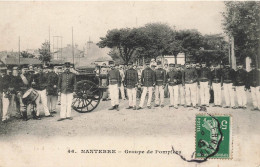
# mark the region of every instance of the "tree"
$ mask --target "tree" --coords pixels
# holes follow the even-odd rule
[[[204,35],[202,39],[203,41],[202,48],[199,50],[200,54],[199,55],[199,59],[202,61],[211,62],[220,63],[220,61],[228,61],[228,47],[229,47],[228,43],[225,39],[221,34],[215,34],[213,35]]]
[[[50,47],[49,42],[44,42],[39,50],[39,55],[40,53],[39,60],[43,62],[42,63],[46,64],[46,63],[50,62],[51,58],[50,48],[48,47]]]
[[[235,48],[235,52],[236,56],[240,61],[244,60],[244,58],[248,56],[252,58],[253,60],[254,61],[259,62],[260,36],[260,2],[253,1],[237,2],[232,1],[230,2],[225,2],[226,10],[223,14],[223,26],[227,34],[234,37]]]
[[[34,58],[36,56],[32,54],[27,52],[28,51],[23,51],[20,53],[21,57],[26,58]]]
[[[132,28],[134,29],[127,28],[123,28],[121,29],[115,29],[108,31],[106,37],[102,37],[100,38],[101,40],[97,45],[102,48],[107,47],[113,49],[111,48],[115,48],[118,49],[119,53],[119,55],[124,62],[124,63],[128,63],[132,58],[134,53],[137,49],[139,47],[144,43],[146,38],[145,37],[142,29],[140,28]]]
[[[151,58],[155,58],[162,55],[168,54],[172,52],[172,47],[175,41],[174,36],[175,38],[175,34],[172,28],[166,24],[158,23],[148,23],[150,24],[146,24],[144,28],[143,26],[143,31],[145,34],[146,39],[142,46],[142,51],[145,56],[146,57]]]
[[[199,56],[200,52],[199,52],[203,46],[203,36],[196,30],[182,30],[177,32],[175,40],[180,41],[181,51],[185,53],[187,55],[192,55],[194,60],[199,61]]]

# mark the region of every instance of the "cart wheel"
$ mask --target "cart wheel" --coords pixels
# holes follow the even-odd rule
[[[79,81],[77,84],[76,96],[74,98],[72,104],[72,108],[78,112],[83,113],[90,112],[94,110],[98,105],[102,97],[102,91],[98,88],[98,84],[95,84],[94,82],[87,80],[82,80],[84,81]]]

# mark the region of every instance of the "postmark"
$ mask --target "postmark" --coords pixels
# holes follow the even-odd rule
[[[229,115],[211,115],[197,114],[196,116],[195,147],[195,158],[198,159],[202,158],[203,159],[209,157],[207,158],[222,159],[231,159],[232,157],[232,137],[231,116]]]

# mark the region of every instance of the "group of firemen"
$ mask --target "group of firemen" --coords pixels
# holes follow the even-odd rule
[[[2,110],[2,121],[6,123],[9,118],[10,110],[8,110],[12,102],[16,107],[16,117],[21,117],[24,121],[28,121],[27,109],[30,109],[32,117],[36,120],[40,120],[40,110],[43,109],[44,111],[45,117],[52,117],[57,113],[56,108],[57,102],[61,103],[60,119],[57,120],[60,121],[67,119],[72,120],[71,114],[71,105],[76,86],[76,80],[75,73],[71,72],[73,68],[69,62],[64,63],[64,70],[61,74],[55,67],[51,65],[47,66],[37,66],[29,65],[29,67],[24,65],[22,66],[15,66],[11,68],[10,67],[5,70],[1,70],[0,83],[1,101],[1,105],[0,110]],[[30,98],[27,100],[24,98]],[[24,96],[29,95],[26,97]]]
[[[101,81],[101,85],[108,86],[108,91],[103,93],[108,97],[103,97],[103,100],[110,98],[112,107],[108,110],[119,110],[119,97],[129,101],[127,109],[140,110],[144,108],[145,99],[148,93],[147,108],[151,110],[151,104],[153,100],[155,104],[154,107],[165,107],[164,97],[170,96],[170,101],[169,108],[173,108],[177,109],[180,106],[197,108],[201,106],[209,107],[211,95],[213,91],[214,107],[235,108],[247,109],[247,96],[246,92],[249,91],[252,98],[253,106],[252,110],[260,110],[260,70],[253,64],[251,64],[251,70],[248,72],[244,69],[242,63],[238,64],[236,70],[232,69],[228,63],[224,65],[216,64],[212,64],[209,68],[205,62],[199,63],[186,63],[185,65],[173,64],[163,64],[159,61],[155,62],[148,61],[144,65],[142,69],[138,68],[131,61],[127,66],[123,65],[113,64],[109,66],[103,65],[98,73],[105,76]],[[28,121],[27,109],[30,109],[33,119],[40,120],[40,109],[44,110],[45,117],[52,117],[56,113],[56,105],[59,100],[61,104],[60,117],[59,121],[67,119],[72,120],[71,113],[71,104],[76,91],[76,75],[73,67],[68,61],[64,65],[64,71],[60,73],[52,66],[43,66],[33,67],[33,65],[7,68],[4,74],[1,70],[0,84],[2,119],[5,123],[9,118],[8,109],[11,103],[15,103],[16,107],[17,117],[21,116],[23,120]],[[31,93],[34,100],[27,104],[24,100],[24,96]],[[140,98],[140,103],[137,105],[137,98]],[[224,95],[224,100],[221,99]]]
[[[138,71],[133,63],[129,62],[127,69],[124,70],[117,65],[111,65],[108,74],[107,82],[109,89],[110,97],[112,106],[109,110],[119,110],[119,93],[121,92],[122,99],[126,99],[127,96],[129,103],[128,109],[139,110],[144,108],[144,104],[148,92],[147,108],[151,110],[151,103],[154,99],[155,104],[154,107],[165,107],[164,99],[169,93],[170,103],[169,107],[177,109],[180,106],[197,108],[201,106],[209,107],[209,103],[213,98],[213,106],[216,107],[231,108],[235,109],[239,108],[243,109],[247,109],[247,91],[251,92],[253,106],[252,110],[260,110],[260,70],[253,64],[251,64],[251,69],[248,73],[244,68],[242,63],[238,63],[236,70],[232,69],[228,62],[224,65],[220,64],[212,64],[209,68],[205,62],[199,63],[186,63],[185,65],[173,64],[163,64],[160,61],[154,62],[147,61],[139,76]],[[141,92],[140,102],[137,106],[137,92]],[[124,89],[126,89],[126,95],[124,93]]]

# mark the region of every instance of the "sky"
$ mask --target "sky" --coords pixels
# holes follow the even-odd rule
[[[49,39],[49,26],[50,28],[51,44],[53,48],[53,36],[62,36],[62,47],[72,43],[72,26],[73,32],[74,43],[78,44],[81,49],[90,38],[93,42],[97,42],[106,35],[107,31],[115,28],[138,27],[143,26],[148,23],[152,23],[156,22],[167,23],[168,25],[177,29],[196,29],[203,34],[207,34],[224,33],[221,24],[222,17],[221,13],[225,10],[224,2],[220,1],[207,2],[191,1],[182,2],[178,1],[173,2],[165,1],[143,1],[145,2],[129,1],[125,2],[119,1],[106,1],[100,2],[94,1],[82,2],[50,2],[28,1],[22,2],[0,2],[0,51],[7,50],[18,51],[19,35],[20,37],[20,45],[21,51],[28,49],[38,49],[44,41]]]

